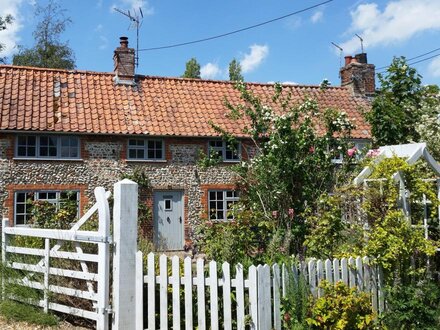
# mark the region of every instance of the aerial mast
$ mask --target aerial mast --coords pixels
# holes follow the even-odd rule
[[[139,6],[139,15],[134,9],[134,12],[133,16],[130,12],[130,10],[124,11],[117,8],[114,8],[114,10],[129,18],[131,22],[132,22],[129,27],[130,28],[132,24],[136,27],[136,47],[135,64],[137,68],[139,64],[139,30],[142,24],[143,14],[142,10]]]

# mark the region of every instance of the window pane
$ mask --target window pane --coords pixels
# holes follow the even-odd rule
[[[34,156],[32,157],[36,156],[36,147],[34,146],[30,146],[32,147],[28,147],[27,157],[28,156]]]
[[[15,218],[15,221],[16,225],[24,225],[25,223],[25,215],[19,215],[17,214]]]
[[[19,146],[17,149],[17,156],[27,156],[26,151],[26,147],[24,146]]]
[[[136,150],[134,149],[129,149],[129,158],[137,158],[136,155]]]
[[[17,140],[18,145],[27,145],[27,137],[25,136],[19,136]]]
[[[25,212],[25,204],[17,204],[16,209],[16,211],[17,215],[19,213],[21,213],[21,214]]]
[[[25,202],[26,200],[26,193],[18,193],[17,192],[16,197],[17,202]]]

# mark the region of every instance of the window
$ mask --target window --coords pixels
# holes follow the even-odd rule
[[[63,204],[68,200],[76,202],[78,207],[78,215],[79,213],[79,191],[20,191],[15,193],[14,210],[14,221],[15,225],[27,225],[31,218],[32,206],[33,201],[46,201],[54,205],[57,210],[61,208]]]
[[[209,190],[208,193],[209,218],[212,220],[221,220],[219,221],[231,220],[234,218],[232,212],[232,208],[235,203],[239,200],[238,193],[232,190]]]
[[[80,146],[78,137],[70,136],[59,136],[51,135],[45,136],[23,135],[17,137],[16,144],[16,158],[47,158],[70,159],[78,159],[80,155]]]
[[[224,161],[239,161],[241,152],[241,146],[239,142],[233,143],[227,143],[226,141],[218,140],[209,141],[209,157],[218,157]]]
[[[163,140],[153,139],[129,139],[128,148],[128,159],[133,160],[164,160],[164,145]]]

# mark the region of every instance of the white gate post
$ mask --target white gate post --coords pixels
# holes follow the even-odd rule
[[[113,233],[115,242],[113,258],[113,308],[114,312],[113,325],[113,329],[123,330],[135,330],[136,326],[136,267],[137,237],[138,199],[138,184],[127,179],[117,182],[114,186]]]

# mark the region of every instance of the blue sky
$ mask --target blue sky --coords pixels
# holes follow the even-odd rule
[[[159,76],[180,76],[184,72],[186,60],[196,57],[202,67],[202,76],[211,79],[228,79],[227,68],[233,57],[241,62],[245,81],[266,82],[278,81],[305,84],[319,84],[325,77],[335,85],[339,85],[340,53],[330,42],[334,42],[344,49],[344,55],[353,55],[360,52],[360,42],[353,34],[362,35],[369,62],[379,67],[387,66],[394,56],[414,57],[440,47],[440,0],[380,0],[362,1],[335,0],[318,8],[260,27],[222,38],[198,44],[161,50],[140,52],[139,74]],[[140,49],[163,46],[217,35],[272,19],[319,3],[325,0],[224,0],[220,1],[198,0],[95,0],[59,0],[60,5],[66,9],[73,22],[62,36],[75,52],[77,69],[111,72],[113,68],[112,55],[121,35],[129,36],[130,46],[135,47],[135,29],[129,29],[129,19],[111,9],[115,7],[124,10],[143,9],[144,17],[140,32]],[[45,5],[46,1],[16,0],[0,0],[0,15],[11,13],[16,19],[14,25],[0,33],[0,41],[8,47],[2,54],[10,57],[16,50],[15,45],[33,46],[32,32],[37,21],[33,13],[35,2]],[[424,78],[424,83],[440,84],[440,55],[415,65]],[[417,60],[440,54],[439,50]]]

